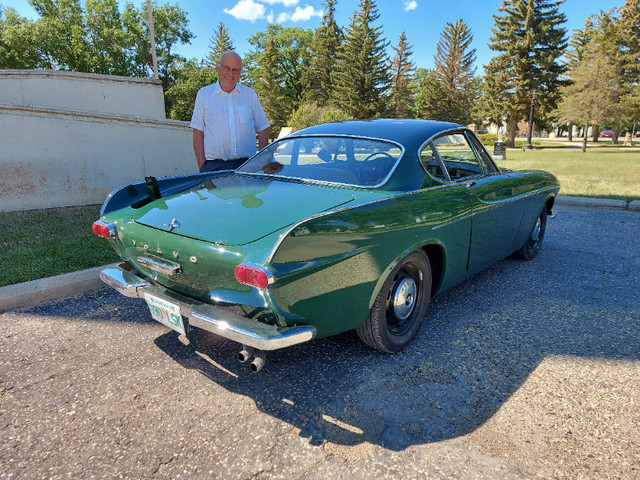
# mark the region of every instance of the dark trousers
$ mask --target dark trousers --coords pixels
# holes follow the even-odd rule
[[[245,157],[245,158],[230,160],[215,159],[213,160],[206,160],[200,169],[200,173],[207,172],[219,171],[224,170],[235,170],[249,159]]]

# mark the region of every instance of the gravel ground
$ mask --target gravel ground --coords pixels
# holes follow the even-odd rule
[[[268,354],[266,367],[256,376],[235,360],[236,344],[207,336],[187,340],[152,321],[143,301],[126,298],[106,289],[20,312],[0,314],[0,479],[73,478],[241,479],[502,478],[608,478],[637,479],[640,473],[640,212],[563,207],[549,225],[542,253],[531,262],[506,259],[434,300],[418,339],[399,355],[385,355],[367,348],[351,332]]]

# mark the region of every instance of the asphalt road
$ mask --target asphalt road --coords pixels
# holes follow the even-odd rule
[[[418,339],[402,354],[386,355],[367,348],[351,332],[268,354],[265,368],[257,375],[235,360],[237,345],[216,338],[185,339],[152,321],[143,301],[128,299],[105,289],[24,311],[0,313],[0,479],[71,478],[245,479],[498,478],[640,478],[640,212],[560,206],[558,218],[549,222],[543,251],[531,262],[506,259],[434,300]]]

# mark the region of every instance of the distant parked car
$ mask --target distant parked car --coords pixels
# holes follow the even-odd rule
[[[600,137],[605,138],[613,138],[613,131],[611,130],[605,130],[600,133]]]
[[[365,343],[384,352],[400,352],[417,334],[431,298],[515,251],[520,258],[531,259],[539,252],[559,184],[553,175],[540,171],[512,171],[499,168],[474,134],[462,125],[420,120],[376,120],[318,125],[295,133],[269,145],[236,170],[165,178],[127,185],[111,194],[102,208],[102,218],[94,224],[94,233],[106,238],[124,261],[119,267],[102,270],[101,279],[127,296],[145,298],[154,319],[187,336],[192,328],[203,329],[243,345],[238,358],[244,362],[255,356],[250,369],[258,372],[264,363],[263,352],[354,329]]]

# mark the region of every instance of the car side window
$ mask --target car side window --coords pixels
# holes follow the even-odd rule
[[[477,137],[469,132],[466,133],[472,145],[476,151],[480,160],[484,165],[487,172],[499,172],[499,169],[496,165],[493,160]]]
[[[485,164],[480,162],[474,150],[463,133],[453,133],[444,135],[433,140],[434,147],[444,164],[449,177],[453,180],[487,173],[487,168]]]
[[[420,153],[420,162],[426,171],[433,177],[437,180],[442,181],[449,181],[436,154],[431,144],[426,144],[422,149]]]

